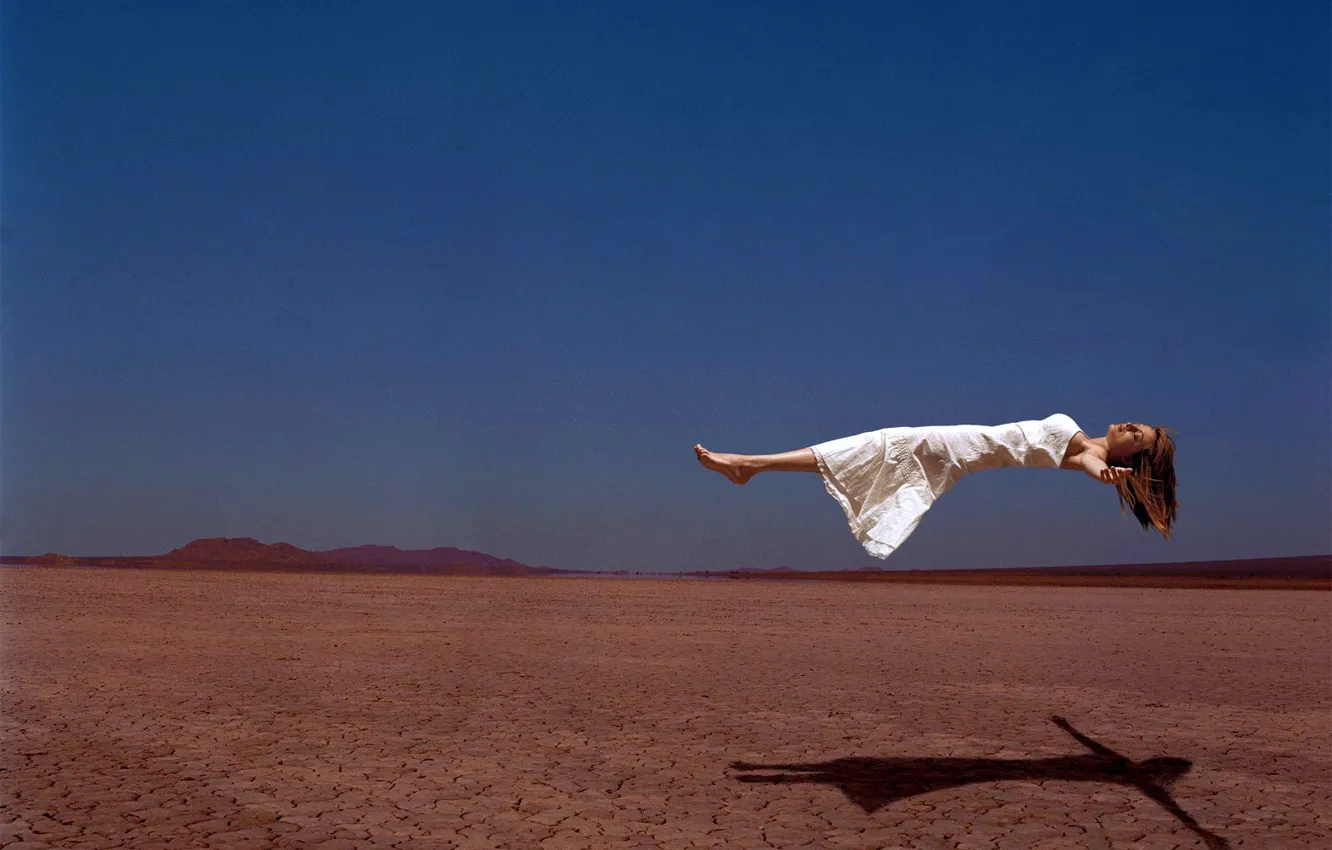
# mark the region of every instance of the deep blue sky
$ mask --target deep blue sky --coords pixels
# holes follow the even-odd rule
[[[3,277],[0,281],[0,549],[7,553],[160,553],[200,536],[251,536],[315,549],[375,542],[408,548],[453,545],[558,567],[664,569],[753,565],[931,567],[1069,564],[1310,554],[1332,550],[1332,295],[1329,291],[1329,23],[1326,3],[1072,4],[745,4],[52,3],[3,3]],[[693,442],[724,451],[777,452],[884,426],[1003,422],[1068,412],[1094,437],[1116,420],[1159,422],[1177,429],[1180,515],[1170,544],[1121,519],[1112,489],[1073,472],[1005,470],[968,477],[938,503],[900,552],[884,563],[866,556],[815,475],[768,475],[740,489],[695,465]]]

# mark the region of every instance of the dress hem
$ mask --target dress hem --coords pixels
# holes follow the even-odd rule
[[[870,555],[880,559],[887,559],[898,548],[875,540],[860,530],[861,522],[845,493],[841,489],[834,474],[821,453],[815,448],[811,447],[824,487],[843,509],[852,533]]]

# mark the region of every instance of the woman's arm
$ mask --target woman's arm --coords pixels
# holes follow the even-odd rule
[[[1132,474],[1132,470],[1124,467],[1113,467],[1090,452],[1084,451],[1079,455],[1078,460],[1083,471],[1090,476],[1103,483],[1114,485],[1124,480]]]

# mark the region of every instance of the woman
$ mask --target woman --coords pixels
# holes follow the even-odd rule
[[[980,469],[1012,466],[1077,470],[1117,488],[1121,509],[1131,511],[1145,529],[1154,528],[1169,540],[1176,512],[1173,438],[1169,429],[1135,423],[1111,424],[1104,437],[1089,438],[1068,415],[1056,414],[1045,419],[990,426],[973,425],[889,428],[835,440],[777,455],[749,455],[714,453],[696,444],[695,452],[702,465],[741,485],[761,471],[819,472],[828,491],[843,506],[852,530],[870,554],[885,559],[907,539],[931,505],[963,475]]]

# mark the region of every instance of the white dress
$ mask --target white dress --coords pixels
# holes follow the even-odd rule
[[[825,487],[844,509],[853,533],[871,555],[886,559],[910,536],[930,506],[962,476],[981,469],[1005,467],[1058,468],[1071,440],[1081,429],[1068,415],[1056,414],[1043,419],[992,426],[968,425],[888,428],[838,439],[812,446]]]

